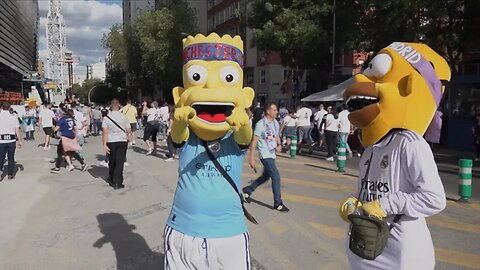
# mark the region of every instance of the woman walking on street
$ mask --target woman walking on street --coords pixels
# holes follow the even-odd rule
[[[54,130],[56,131],[60,131],[61,136],[57,148],[57,156],[55,166],[50,172],[56,174],[60,173],[61,162],[64,157],[68,167],[68,171],[73,171],[75,168],[72,163],[71,157],[73,157],[82,164],[81,170],[86,171],[88,167],[84,160],[77,151],[82,150],[77,140],[77,128],[76,128],[72,110],[68,108],[68,111],[62,111],[62,116],[59,120]]]
[[[109,167],[109,174],[108,183],[115,189],[120,189],[125,187],[123,184],[123,171],[126,158],[128,143],[132,141],[132,131],[130,122],[126,116],[120,111],[121,105],[117,99],[112,99],[110,107],[110,112],[104,119],[102,125],[102,134],[103,148],[108,155],[109,161],[108,165]]]

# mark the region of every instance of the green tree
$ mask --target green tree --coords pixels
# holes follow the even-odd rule
[[[159,87],[167,97],[170,95],[172,87],[181,83],[182,78],[181,74],[182,70],[182,46],[181,41],[185,33],[196,34],[196,27],[195,12],[184,0],[174,0],[165,5],[160,6],[159,10],[143,13],[130,25],[126,25],[122,27],[118,25],[112,27],[110,33],[104,35],[103,42],[103,46],[111,52],[113,65],[121,71],[128,72],[135,86],[147,90],[152,94],[155,86]]]

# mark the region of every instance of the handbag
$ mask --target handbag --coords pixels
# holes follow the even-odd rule
[[[396,222],[400,221],[401,215],[396,215],[394,219],[390,225],[386,222],[378,218],[371,216],[360,215],[355,213],[349,215],[348,218],[351,222],[349,234],[350,238],[349,241],[349,249],[355,254],[363,259],[374,260],[383,252],[390,234],[390,232]],[[364,179],[367,180],[369,175],[369,171],[373,156],[373,149],[368,164],[368,165]],[[362,186],[357,197],[359,199],[364,186]],[[358,200],[357,201],[356,208],[358,205]]]
[[[77,152],[82,150],[82,148],[79,144],[76,138],[71,139],[71,138],[66,137],[62,136],[61,139],[61,141],[64,152]]]
[[[255,218],[251,215],[245,207],[244,204],[243,198],[233,180],[230,176],[221,165],[215,157],[208,146],[207,142],[203,140],[202,141],[203,145],[205,148],[210,160],[212,161],[217,170],[221,173],[224,178],[231,186],[237,194],[239,197],[242,207],[244,215],[249,221],[255,224],[259,224],[258,223]]]

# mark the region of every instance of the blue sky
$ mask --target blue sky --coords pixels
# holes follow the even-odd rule
[[[65,30],[67,37],[67,49],[73,52],[73,54],[80,57],[80,64],[74,67],[74,73],[80,75],[85,75],[86,71],[86,65],[102,61],[105,57],[106,53],[105,49],[101,47],[101,41],[103,34],[108,33],[109,29],[113,24],[122,23],[122,0],[100,0],[96,1],[92,0],[88,1],[82,0],[61,0],[62,12],[65,22]],[[40,25],[39,26],[39,55],[41,59],[46,59],[48,52],[46,49],[46,27],[48,8],[48,0],[39,0]]]

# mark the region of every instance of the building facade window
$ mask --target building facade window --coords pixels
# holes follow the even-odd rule
[[[265,84],[267,80],[266,75],[266,70],[262,69],[261,71],[260,69],[260,84]]]

